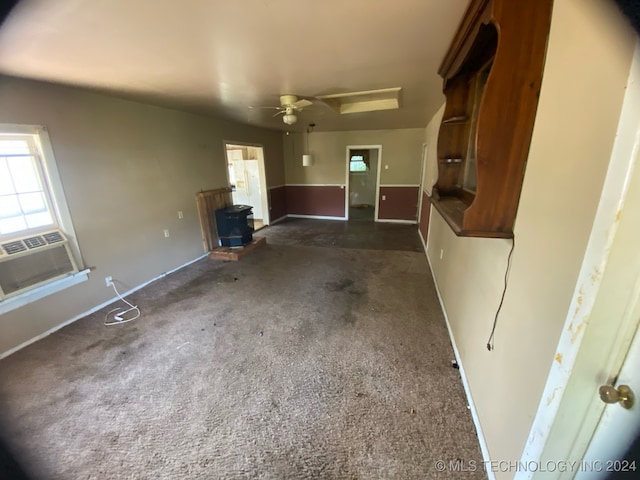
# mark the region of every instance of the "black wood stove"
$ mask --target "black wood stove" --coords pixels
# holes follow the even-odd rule
[[[233,247],[246,245],[252,241],[252,234],[254,230],[253,221],[252,206],[242,205],[232,205],[215,211],[217,230],[220,245],[223,246]]]

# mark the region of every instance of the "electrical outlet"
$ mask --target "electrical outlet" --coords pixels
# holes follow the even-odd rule
[[[382,195],[382,200],[385,201],[386,199],[386,195]]]
[[[440,249],[440,255],[439,257],[441,261],[443,258],[444,250],[442,249]]]
[[[111,287],[113,285],[113,281],[112,276],[109,276],[105,277],[105,283],[106,287]]]
[[[178,217],[179,219],[183,219],[183,211],[178,211]]]
[[[165,238],[169,238],[170,237],[170,233],[168,229],[164,229],[164,236]]]

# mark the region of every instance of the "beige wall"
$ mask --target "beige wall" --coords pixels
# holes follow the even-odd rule
[[[194,194],[199,190],[227,186],[227,177],[223,140],[264,144],[268,184],[280,184],[284,182],[281,134],[182,112],[114,98],[77,89],[0,76],[0,123],[43,124],[47,126],[85,264],[95,268],[86,282],[1,316],[0,354],[113,297],[113,292],[104,286],[104,277],[110,275],[120,282],[118,286],[124,291],[202,255],[203,250]],[[164,238],[163,229],[170,229],[170,238]],[[184,211],[184,219],[178,220],[178,210]]]
[[[421,151],[425,129],[415,128],[413,129],[355,131],[325,132],[314,132],[309,135],[308,143],[310,152],[314,157],[314,165],[310,167],[302,167],[302,157],[304,146],[304,134],[292,134],[284,137],[285,175],[287,184],[346,184],[346,146],[351,145],[382,145],[381,185],[398,184],[418,184],[421,170]],[[384,165],[389,165],[388,169],[384,170]]]
[[[492,459],[515,461],[519,459],[537,409],[571,299],[596,210],[614,139],[626,82],[629,72],[635,36],[612,3],[593,0],[557,0],[554,4],[553,18],[540,100],[515,229],[516,243],[506,297],[497,328],[494,352],[487,351],[486,344],[502,290],[507,257],[511,244],[510,240],[457,238],[436,211],[432,209],[428,253]],[[426,130],[429,137],[439,119],[435,118]],[[499,473],[497,478],[511,478],[513,473]],[[435,162],[431,148],[429,162]]]

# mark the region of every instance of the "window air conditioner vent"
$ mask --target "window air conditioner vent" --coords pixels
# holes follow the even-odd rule
[[[40,247],[47,245],[47,241],[46,243],[45,240],[42,236],[36,236],[28,238],[27,238],[23,240],[24,244],[30,249],[32,249]]]
[[[24,243],[20,240],[16,241],[14,241],[2,244],[2,247],[7,254],[10,255],[25,251],[27,250],[27,248]]]
[[[46,240],[47,244],[51,244],[64,241],[65,240],[61,233],[57,231],[52,232],[43,234],[44,239]]]
[[[63,233],[59,231],[50,231],[37,236],[26,237],[9,242],[1,244],[2,248],[8,255],[0,255],[0,302],[6,298],[77,272],[78,270],[67,240]]]

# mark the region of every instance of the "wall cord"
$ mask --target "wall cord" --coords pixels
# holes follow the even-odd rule
[[[105,314],[104,325],[107,326],[126,323],[134,320],[140,317],[141,313],[140,309],[123,298],[117,289],[114,282],[112,280],[111,285],[119,299],[126,304],[129,308],[122,307],[118,307],[111,310]],[[129,318],[124,316],[131,312],[138,312]],[[109,320],[109,316],[114,313],[112,322]]]
[[[501,298],[500,302],[495,315],[491,332],[488,340],[486,346],[489,351],[494,350],[494,337],[498,319],[500,312],[502,308],[506,293],[507,289],[509,273],[510,272],[512,255],[514,251],[515,247],[515,234],[512,238],[512,245],[508,256],[507,265],[505,272],[504,281],[504,287]]]

